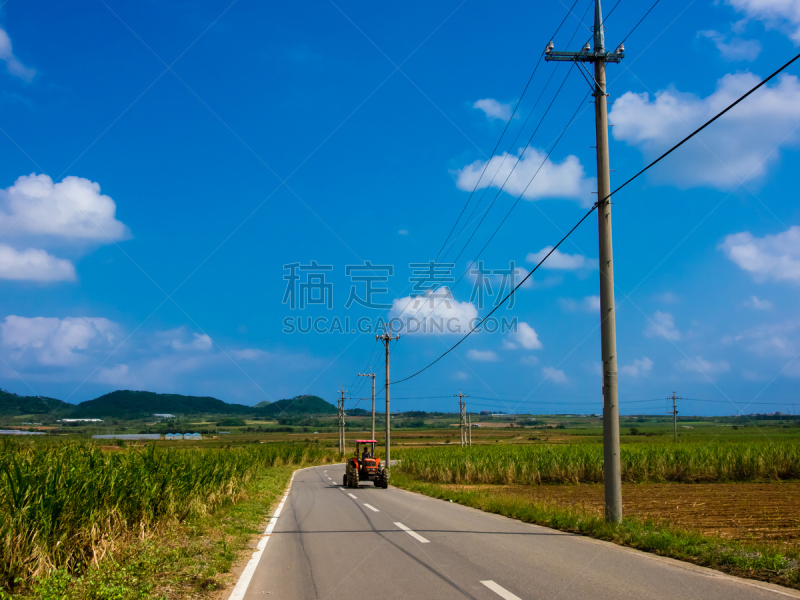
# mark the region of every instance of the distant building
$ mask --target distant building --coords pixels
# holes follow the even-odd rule
[[[172,419],[176,418],[176,416],[172,414],[166,413],[156,413],[152,415],[158,419]]]
[[[131,441],[144,440],[157,440],[161,439],[161,434],[109,434],[107,435],[93,435],[91,439],[102,439],[127,440]]]
[[[56,422],[67,423],[88,423],[103,422],[103,419],[60,419]]]

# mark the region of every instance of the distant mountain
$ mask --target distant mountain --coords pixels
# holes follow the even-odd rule
[[[252,407],[238,404],[230,404],[216,398],[165,394],[142,391],[119,390],[75,405],[55,399],[35,396],[23,396],[0,390],[0,416],[13,416],[31,414],[57,414],[59,418],[113,418],[126,420],[151,417],[155,413],[169,413],[177,416],[202,414],[225,415],[246,415],[269,416],[307,414],[336,414],[336,407],[317,396],[303,395],[274,402],[262,401]]]
[[[72,405],[56,399],[38,396],[21,396],[0,389],[0,416],[13,416],[31,414],[47,414],[65,411],[72,408]]]
[[[79,404],[71,411],[70,418],[104,418],[132,419],[148,417],[156,413],[168,413],[177,415],[210,414],[237,414],[254,413],[254,408],[242,405],[225,403],[224,401],[211,397],[186,396],[174,394],[161,394],[143,391],[119,390]]]
[[[271,416],[301,414],[335,414],[337,411],[337,407],[317,396],[311,395],[301,395],[290,399],[285,399],[274,402],[258,410],[258,415]]]

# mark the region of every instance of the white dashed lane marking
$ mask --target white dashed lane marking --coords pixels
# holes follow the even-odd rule
[[[364,506],[375,512],[379,512],[379,509],[376,508],[369,504],[366,504],[365,502]]]
[[[429,540],[418,534],[403,524],[399,522],[393,523],[402,530],[409,534],[412,537],[421,543],[429,543]]]
[[[349,496],[354,499],[356,499],[358,498],[354,495],[350,493],[348,493]]]
[[[522,600],[517,596],[510,592],[492,580],[486,580],[480,582],[505,600]]]

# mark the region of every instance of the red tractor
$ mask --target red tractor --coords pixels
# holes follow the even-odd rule
[[[346,467],[346,472],[343,479],[343,486],[354,488],[359,487],[359,482],[364,480],[373,481],[376,488],[382,488],[386,489],[388,486],[388,474],[385,466],[381,464],[380,458],[375,456],[375,448],[376,440],[356,440],[356,447],[354,455],[347,460]]]

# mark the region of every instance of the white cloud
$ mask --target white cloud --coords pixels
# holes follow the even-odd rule
[[[209,351],[213,346],[213,342],[211,337],[206,334],[193,333],[193,338],[188,342],[184,342],[179,336],[173,339],[170,344],[173,349],[178,351],[191,350]],[[172,332],[182,336],[185,335],[185,328],[180,328]]]
[[[467,357],[473,360],[481,362],[495,362],[499,359],[495,352],[489,350],[483,351],[474,349],[470,349],[467,353]]]
[[[768,300],[763,300],[753,295],[750,299],[745,302],[746,306],[753,308],[757,310],[772,310],[773,306],[772,302]]]
[[[762,48],[761,43],[756,40],[748,40],[735,36],[727,42],[727,36],[717,31],[711,30],[698,31],[698,37],[704,37],[713,41],[722,58],[729,61],[746,61],[751,62],[756,59]]]
[[[511,103],[501,103],[496,100],[489,98],[476,101],[473,105],[473,108],[478,109],[484,112],[487,118],[491,119],[498,119],[506,121],[512,116],[512,107]]]
[[[766,85],[687,144],[655,170],[654,179],[683,188],[702,186],[723,189],[765,175],[769,165],[777,161],[779,146],[795,143],[798,136],[792,132],[800,119],[800,84],[796,76],[784,75],[773,85]],[[614,138],[639,148],[647,160],[651,160],[710,118],[760,81],[758,76],[747,72],[726,75],[717,82],[716,90],[705,98],[671,89],[657,92],[653,101],[647,93],[627,92],[615,101],[609,116]]]
[[[234,350],[230,351],[231,356],[238,360],[256,360],[268,357],[271,354],[258,349],[247,348],[240,350]]]
[[[40,249],[30,249],[19,251],[5,244],[0,244],[0,279],[9,280],[20,280],[44,282],[61,281],[74,281],[76,277],[74,265],[68,260],[57,258]]]
[[[404,229],[397,230],[399,235],[407,236],[409,234],[408,230]]]
[[[81,177],[69,176],[54,185],[50,176],[33,174],[19,177],[12,186],[0,191],[0,228],[12,227],[8,233],[55,237],[73,241],[84,240],[99,243],[109,243],[129,237],[129,229],[115,218],[116,204],[109,196],[101,194],[99,184]]]
[[[515,197],[521,195],[528,200],[536,200],[544,197],[577,199],[582,205],[589,206],[592,201],[591,191],[595,186],[595,178],[587,178],[583,167],[577,157],[571,154],[560,163],[551,161],[543,150],[529,147],[517,164],[518,155],[510,155],[506,153],[492,157],[484,173],[485,161],[478,160],[457,172],[457,188],[471,192],[478,183],[478,189],[489,187],[500,188],[505,183],[504,190]]]
[[[791,358],[797,356],[800,339],[797,334],[800,329],[800,319],[793,319],[774,324],[766,324],[755,327],[734,336],[727,336],[722,341],[726,343],[736,343],[744,346],[746,350],[761,357],[774,357]]]
[[[800,227],[792,226],[787,231],[772,235],[767,235],[762,238],[755,237],[749,232],[745,232],[728,235],[725,240],[719,247],[725,252],[726,256],[744,270],[750,273],[756,281],[762,282],[766,280],[800,282]]]
[[[542,344],[535,330],[525,322],[519,322],[516,332],[510,333],[504,343],[504,347],[512,349],[517,347],[517,344],[527,350],[542,349]]]
[[[762,21],[766,27],[779,30],[787,34],[796,45],[800,45],[800,5],[794,0],[726,0],[726,3],[745,14],[746,18]]]
[[[725,360],[713,361],[709,361],[699,356],[695,356],[694,358],[681,360],[678,364],[681,368],[687,371],[692,371],[699,372],[708,376],[724,373],[730,370],[730,366]]]
[[[676,328],[674,322],[674,318],[672,314],[659,311],[656,311],[652,318],[649,320],[643,334],[647,337],[655,337],[662,336],[668,340],[676,341],[680,339],[681,334]]]
[[[104,318],[68,317],[63,319],[40,317],[27,318],[10,314],[0,326],[0,337],[2,344],[11,350],[12,357],[17,362],[51,366],[66,366],[81,362],[89,351],[110,348],[115,340],[117,327],[114,323]]]
[[[647,357],[643,357],[642,359],[637,359],[627,365],[620,366],[619,373],[632,377],[638,378],[639,377],[644,377],[650,374],[653,365],[653,361]]]
[[[562,384],[567,382],[568,380],[565,374],[562,370],[557,369],[553,367],[542,367],[542,373],[545,379],[551,381],[555,383]]]
[[[36,74],[36,71],[23,65],[13,53],[11,41],[6,31],[0,26],[0,60],[6,61],[6,67],[10,73],[21,78],[26,81],[30,82]]]
[[[595,267],[596,261],[589,259],[583,255],[579,254],[572,255],[555,250],[545,261],[540,268],[555,270],[577,270]],[[537,252],[527,254],[526,261],[534,265],[539,263],[553,248],[553,246],[547,246]]]
[[[520,362],[524,365],[531,366],[536,366],[539,362],[539,358],[534,355],[524,355],[520,357]]]
[[[457,371],[453,374],[453,378],[459,381],[464,381],[468,379],[469,377],[467,373],[463,371]]]
[[[563,298],[560,301],[564,310],[570,312],[580,312],[599,313],[600,309],[600,297],[592,295],[583,298],[579,300]]]
[[[435,290],[428,290],[421,296],[411,296],[395,299],[390,314],[390,320],[399,317],[403,320],[403,327],[405,334],[426,333],[443,333],[448,334],[467,333],[477,322],[478,311],[474,304],[455,300],[450,290],[443,286]]]

